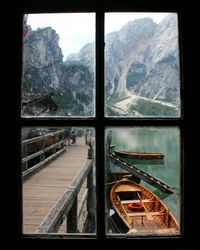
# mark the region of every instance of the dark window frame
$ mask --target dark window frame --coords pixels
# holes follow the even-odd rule
[[[83,6],[80,2],[79,8],[77,2],[69,5],[61,4],[58,8],[51,4],[41,5],[35,6],[34,3],[29,3],[29,7],[25,6],[21,6],[17,12],[17,34],[17,44],[21,45],[21,21],[22,13],[36,12],[41,13],[48,11],[53,12],[82,12],[87,11],[96,12],[96,27],[101,32],[96,32],[96,66],[96,118],[87,120],[81,119],[42,119],[38,118],[34,119],[29,119],[21,118],[21,102],[20,97],[21,89],[20,85],[21,59],[16,48],[12,48],[10,52],[19,55],[14,61],[17,66],[16,72],[17,77],[15,89],[11,95],[11,106],[9,110],[13,117],[10,121],[15,123],[15,129],[12,128],[9,140],[15,151],[15,158],[8,161],[12,164],[17,162],[17,168],[14,172],[10,181],[15,189],[15,202],[17,206],[17,210],[12,213],[11,217],[14,222],[15,235],[17,239],[21,239],[21,220],[22,216],[21,211],[21,175],[20,138],[21,128],[24,126],[49,126],[53,127],[60,126],[91,126],[95,128],[96,132],[97,156],[97,185],[98,213],[101,215],[97,222],[97,239],[105,239],[105,232],[104,223],[102,219],[104,214],[104,204],[99,201],[104,201],[104,185],[101,184],[104,179],[104,170],[102,166],[104,165],[104,127],[109,126],[176,126],[180,127],[181,135],[181,150],[182,154],[181,161],[185,165],[189,163],[189,158],[186,153],[185,147],[189,150],[189,146],[185,146],[185,141],[191,142],[190,134],[187,130],[190,125],[191,116],[185,107],[185,103],[190,99],[191,90],[185,85],[183,89],[183,69],[188,63],[183,62],[182,47],[182,39],[186,39],[185,45],[189,44],[189,38],[187,38],[186,31],[189,27],[184,19],[184,15],[180,5],[175,1],[169,1],[160,7],[157,3],[146,4],[146,9],[141,2],[134,4],[130,2],[122,4],[119,0],[114,6],[109,3],[96,6],[88,0]],[[179,43],[181,71],[181,117],[172,119],[161,119],[157,118],[147,119],[134,119],[124,118],[120,119],[104,118],[104,91],[100,84],[104,81],[104,57],[103,53],[104,43],[104,24],[103,19],[104,13],[109,11],[130,12],[143,12],[147,11],[172,12],[177,12],[179,21],[179,34],[181,34]],[[154,239],[150,241],[146,238],[144,241],[140,240],[139,243],[143,247],[152,242],[157,249],[161,244],[166,248],[170,248],[172,243],[174,248],[186,248],[195,246],[195,241],[193,242],[195,236],[190,233],[190,229],[187,223],[191,222],[184,215],[184,233],[181,238],[175,239]],[[191,201],[185,193],[186,186],[187,192],[192,191],[186,180],[185,176],[193,177],[190,171],[184,167],[183,187],[184,200]],[[27,245],[38,237],[33,236],[25,237]],[[184,83],[191,81],[186,69],[186,78],[184,75]],[[189,219],[193,217],[184,208],[184,214],[189,215]],[[17,113],[13,108],[12,104],[17,105]],[[185,52],[186,49],[184,49],[185,56],[189,58],[189,52]],[[183,206],[190,207],[183,200]],[[12,14],[16,17],[16,13],[12,9]],[[189,72],[193,72],[190,67]],[[184,29],[182,25],[186,25]],[[191,34],[195,34],[191,30]],[[9,80],[13,77],[9,76]]]

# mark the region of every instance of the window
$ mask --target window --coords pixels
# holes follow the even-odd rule
[[[23,19],[23,68],[21,80],[21,115],[26,121],[45,118],[50,124],[45,126],[23,126],[21,132],[21,155],[23,188],[22,193],[22,210],[23,235],[38,234],[89,234],[95,236],[97,229],[96,223],[97,219],[96,188],[96,128],[91,126],[77,126],[77,124],[68,126],[69,120],[95,117],[95,85],[95,13],[62,13],[44,14],[24,14]],[[64,120],[69,119],[63,126],[51,126],[52,119],[59,118]]]
[[[105,112],[106,116],[110,117],[180,117],[180,73],[179,56],[178,33],[178,19],[176,13],[121,13],[105,13]]]
[[[137,126],[129,127],[123,126],[121,127],[107,127],[105,132],[106,150],[107,155],[105,165],[105,187],[106,217],[106,231],[107,235],[114,235],[127,234],[133,237],[153,235],[156,236],[175,236],[180,235],[182,226],[181,217],[181,175],[182,171],[180,149],[180,132],[178,127],[151,127]]]
[[[63,116],[78,117],[95,117],[95,13],[64,13],[62,14],[24,14],[23,41],[23,62],[22,85],[22,116],[25,117]]]
[[[71,233],[84,233],[96,234],[96,191],[95,156],[95,133],[94,128],[68,127],[26,127],[22,129],[22,146],[23,190],[22,194],[23,200],[23,234],[46,234],[56,233],[60,234]]]
[[[183,140],[183,119],[181,95],[180,58],[178,28],[178,14],[162,12],[163,21],[162,25],[152,20],[149,15],[156,16],[160,13],[120,12],[114,13],[95,9],[90,12],[53,14],[47,14],[50,19],[55,20],[54,15],[75,17],[71,24],[78,22],[79,29],[70,27],[69,41],[74,33],[83,35],[72,42],[74,46],[83,39],[83,43],[78,51],[72,51],[62,54],[60,41],[61,36],[57,30],[42,24],[46,17],[41,13],[24,15],[23,34],[23,66],[21,88],[21,115],[20,119],[21,142],[21,159],[25,178],[29,176],[29,171],[34,177],[40,168],[47,174],[47,168],[43,168],[44,163],[54,170],[49,176],[63,180],[62,171],[62,158],[57,157],[65,152],[72,152],[80,145],[86,145],[88,151],[84,153],[85,159],[92,157],[92,161],[94,165],[93,172],[89,172],[90,164],[87,165],[85,172],[79,173],[83,177],[83,190],[80,189],[80,200],[75,184],[79,175],[70,176],[67,191],[58,187],[56,201],[51,203],[47,213],[34,229],[29,230],[25,223],[30,219],[25,213],[26,203],[33,214],[37,215],[26,195],[29,186],[23,183],[22,200],[23,236],[28,237],[30,233],[34,237],[51,237],[78,238],[115,238],[126,237],[132,239],[136,238],[181,237],[183,232],[182,216],[183,212],[182,206],[183,150],[182,144]],[[137,204],[141,205],[137,222],[131,216],[131,233],[127,234],[127,228],[120,231],[118,227],[126,225],[115,207],[121,205],[122,212],[128,219],[127,211],[133,214],[135,211],[128,208],[128,205]],[[131,163],[118,156],[116,151],[132,151],[140,153],[159,154],[161,158],[155,159],[136,159]],[[125,176],[137,185],[132,189],[140,189],[132,197],[129,191],[125,195],[121,190],[117,195],[114,189],[115,184]],[[69,128],[75,128],[78,135],[77,140],[77,147],[65,145],[65,131]],[[76,222],[80,211],[84,214],[85,208],[92,218],[87,230],[83,224]],[[152,222],[155,218],[162,222],[162,226],[147,233],[138,228],[144,228],[146,223]],[[160,192],[159,186],[165,189],[174,188],[180,192],[173,197]],[[38,196],[43,196],[53,182],[41,187],[35,197],[36,205]],[[40,27],[33,30],[30,19],[41,18]],[[121,27],[108,27],[115,22],[110,18],[116,18],[120,20]],[[53,162],[54,158],[61,162],[57,165],[61,172],[59,177]],[[143,179],[140,183],[146,194],[150,189],[149,196],[142,194],[142,189],[138,185],[139,179]],[[112,205],[111,190],[116,194],[116,203]],[[89,22],[84,24],[84,16],[90,17]],[[92,32],[91,37],[84,32],[88,30]],[[32,137],[25,137],[30,133],[37,133]],[[67,216],[68,220],[58,229]],[[89,133],[92,141],[86,141]],[[170,170],[170,176],[166,175],[166,169]],[[174,44],[167,50],[172,39]],[[135,173],[137,178],[133,178],[133,165]],[[90,178],[87,185],[86,178],[89,174]],[[155,185],[149,184],[151,177]],[[128,38],[128,34],[137,36]],[[139,224],[136,230],[133,224]],[[135,19],[136,14],[143,14]],[[165,80],[173,85],[165,84]],[[87,199],[88,195],[94,200]],[[49,222],[49,229],[45,229]],[[56,216],[56,221],[51,220]],[[103,45],[105,39],[105,51]],[[43,207],[38,205],[38,209]],[[175,164],[176,168],[171,167]]]

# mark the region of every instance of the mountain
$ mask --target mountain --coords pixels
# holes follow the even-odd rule
[[[49,87],[50,88],[58,89],[60,81],[59,77],[62,73],[61,67],[62,61],[63,56],[61,50],[58,45],[59,37],[57,33],[51,28],[50,27],[43,29],[37,29],[36,31],[32,31],[29,35],[24,41],[23,54],[23,91],[48,91]]]
[[[142,18],[129,22],[118,31],[113,32],[106,35],[105,40],[105,89],[106,105],[109,106],[109,114],[120,113],[123,115],[134,114],[138,107],[133,106],[138,103],[137,99],[139,99],[140,104],[145,102],[148,105],[147,101],[154,103],[150,106],[161,105],[165,109],[175,109],[169,112],[167,110],[166,114],[177,114],[177,108],[180,104],[179,48],[178,47],[178,30],[177,15],[172,13],[167,15],[159,24],[155,23],[151,18]],[[89,44],[83,48],[79,54],[69,56],[67,60],[84,61],[93,65],[93,53],[89,53],[88,47],[92,51],[93,44]],[[126,99],[126,108],[122,107],[121,100]],[[165,110],[162,112],[165,116]],[[118,107],[118,112],[115,111]],[[139,108],[142,113],[141,107]],[[134,104],[132,102],[134,98]],[[135,108],[135,110],[130,109]]]
[[[129,22],[118,31],[107,34],[105,38],[105,97],[108,116],[109,115],[119,114],[127,116],[150,115],[173,116],[178,115],[180,103],[180,79],[177,15],[172,13],[166,16],[158,25],[150,18],[142,18]],[[76,54],[68,55],[67,59],[64,63],[62,52],[58,44],[59,38],[58,34],[51,27],[43,29],[39,29],[31,32],[24,41],[23,88],[23,92],[38,91],[45,91],[53,90],[55,94],[53,98],[59,107],[60,113],[67,112],[73,115],[94,115],[94,97],[95,47],[94,43],[88,43]]]
[[[179,103],[180,96],[179,61],[178,36],[178,27],[176,15],[170,14],[159,24],[158,24],[146,48],[144,53],[146,56],[144,59],[144,63],[147,69],[145,77],[134,89],[134,90],[138,95],[154,99],[168,101],[168,102]]]
[[[88,43],[78,52],[80,53],[71,54],[67,56],[66,62],[69,63],[74,62],[82,64],[89,68],[90,71],[93,72],[95,71],[94,64],[95,66],[95,47],[94,43]]]
[[[59,40],[59,35],[50,27],[42,29],[38,29],[35,31],[31,31],[29,35],[24,39],[23,54],[23,66],[22,87],[22,91],[24,95],[31,92],[37,92],[41,93],[54,92],[53,98],[59,108],[59,109],[56,115],[63,115],[70,114],[74,116],[89,116],[94,115],[94,73],[90,71],[86,64],[79,62],[70,62],[70,64],[63,62],[63,57],[62,52],[58,44]]]
[[[144,48],[148,42],[150,36],[151,37],[156,25],[150,18],[142,18],[126,24],[122,29],[117,32],[114,32],[106,36],[105,61],[105,79],[107,90],[107,96],[109,96],[116,92],[117,92],[121,95],[127,94],[127,75],[130,74],[130,70],[136,65],[143,63],[143,52]]]
[[[139,19],[128,23],[119,31],[107,35],[106,40],[105,67],[105,80],[107,88],[107,96],[118,93],[123,96],[128,91],[137,95],[153,99],[179,103],[179,97],[180,93],[179,86],[179,60],[178,45],[177,22],[176,15],[170,14],[159,24],[154,23],[152,19],[148,18]]]

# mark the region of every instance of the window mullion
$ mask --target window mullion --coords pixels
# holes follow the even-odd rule
[[[104,210],[105,212],[104,181],[104,124],[104,68],[104,12],[100,10],[96,12],[96,117],[97,121],[96,132],[96,138],[97,152],[96,156],[97,184],[97,233],[100,239],[105,237],[105,215]]]

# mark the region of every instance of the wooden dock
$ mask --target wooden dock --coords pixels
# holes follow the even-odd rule
[[[133,165],[124,160],[113,153],[108,155],[109,159],[115,164],[123,169],[128,171],[130,173],[146,182],[151,185],[159,189],[163,192],[167,193],[172,194],[173,192],[170,186],[161,181],[149,174],[139,169]]]
[[[31,176],[23,182],[23,233],[35,233],[40,225],[43,221],[47,215],[52,209],[55,204],[66,191],[71,188],[72,181],[80,170],[82,166],[84,166],[88,160],[87,157],[88,151],[88,147],[85,143],[84,138],[77,138],[77,145],[67,147],[65,152],[55,160],[45,167]],[[78,198],[78,205],[80,201],[80,197],[84,192],[86,188],[86,180],[79,193]]]

